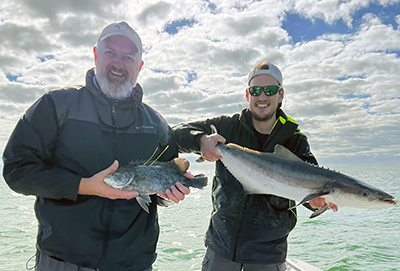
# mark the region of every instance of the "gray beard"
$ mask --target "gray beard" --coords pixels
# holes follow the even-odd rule
[[[107,71],[99,73],[96,74],[96,76],[97,82],[102,92],[107,96],[115,99],[128,97],[131,93],[134,86],[133,85],[130,81],[126,80],[125,82],[121,83],[117,81],[112,81],[107,78]]]

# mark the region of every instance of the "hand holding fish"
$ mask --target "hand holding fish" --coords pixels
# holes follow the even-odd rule
[[[82,178],[78,190],[78,194],[85,195],[93,195],[106,198],[113,199],[132,199],[140,194],[136,191],[123,191],[113,188],[107,184],[103,181],[106,176],[114,172],[118,169],[119,165],[116,159],[113,164],[104,170],[99,172],[91,177],[89,178]]]
[[[327,204],[324,197],[319,197],[314,199],[313,199],[309,201],[309,203],[311,207],[316,209],[320,208],[324,208],[328,205]],[[330,202],[329,204],[329,208],[332,209],[333,212],[337,212],[338,210],[338,206]]]
[[[225,144],[226,140],[223,136],[222,136],[218,134],[214,133],[210,135],[205,135],[200,138],[200,146],[201,154],[203,159],[212,162],[214,162],[218,160],[223,157],[217,152],[216,145],[219,143]]]
[[[191,189],[183,185],[179,182],[175,183],[177,184],[171,186],[170,188],[165,191],[165,194],[158,192],[157,195],[158,196],[164,199],[173,201],[174,203],[178,203],[184,199],[186,195],[189,195]],[[185,172],[184,176],[189,179],[193,179],[195,177],[189,172]]]

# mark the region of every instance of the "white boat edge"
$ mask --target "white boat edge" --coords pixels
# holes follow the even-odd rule
[[[286,271],[323,271],[323,270],[309,264],[300,260],[291,258],[288,258],[286,261]]]

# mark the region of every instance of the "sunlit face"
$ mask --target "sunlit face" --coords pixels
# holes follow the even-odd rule
[[[95,65],[96,78],[102,91],[108,96],[116,98],[126,97],[131,92],[133,87],[135,86],[138,75],[143,63],[137,48],[131,40],[124,36],[120,35],[115,35],[108,37],[99,43],[97,47],[94,47]]]
[[[258,96],[253,96],[249,94],[248,90],[246,90],[246,98],[249,104],[249,109],[252,114],[253,119],[260,122],[267,121],[275,117],[276,111],[278,107],[278,104],[282,102],[284,95],[284,91],[282,88],[278,93],[272,96],[268,96],[263,92]],[[261,74],[253,78],[250,82],[250,86],[260,86],[279,85],[277,80],[273,77],[265,74]]]

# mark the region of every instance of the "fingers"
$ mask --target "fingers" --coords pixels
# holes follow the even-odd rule
[[[330,209],[332,209],[333,212],[337,212],[338,210],[338,206],[332,203],[329,203]]]
[[[134,198],[140,194],[136,191],[123,191],[115,189],[113,190],[116,190],[111,197],[113,197],[110,199],[124,199],[129,200],[133,198]]]
[[[178,203],[184,199],[185,197],[186,194],[187,196],[190,192],[190,189],[179,182],[178,182],[165,191],[165,194],[159,193],[157,193],[157,195],[165,199],[173,201],[174,203]]]
[[[327,204],[325,198],[321,197],[319,197],[314,199],[313,199],[309,201],[310,206],[315,209],[325,207]],[[329,202],[329,204],[330,210],[331,208],[333,212],[337,212],[338,210],[338,206],[333,203]]]
[[[189,188],[185,186],[179,182],[178,183],[177,181],[176,186],[179,190],[179,191],[185,195],[188,195],[190,192],[190,188]]]
[[[226,139],[220,135],[218,134],[214,134],[210,135],[205,135],[200,138],[200,148],[203,159],[212,162],[216,161],[222,158],[222,157],[217,151],[215,146],[219,143],[225,143]]]
[[[194,176],[191,172],[187,171],[184,175],[185,177],[189,179],[193,179],[194,177]]]
[[[326,204],[325,199],[321,197],[320,197],[313,199],[309,201],[309,203],[311,207],[316,209],[317,208],[321,208],[325,206]]]

